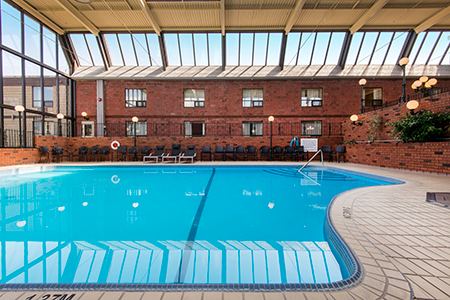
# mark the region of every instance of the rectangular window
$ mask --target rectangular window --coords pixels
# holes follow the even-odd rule
[[[185,131],[185,136],[190,137],[194,137],[205,136],[205,123],[203,122],[194,122],[186,121],[185,123],[184,121]]]
[[[322,134],[322,121],[303,121],[301,122],[302,130],[301,135],[304,136],[321,136]]]
[[[147,134],[147,122],[136,122],[136,136],[146,136]],[[135,123],[130,121],[127,121],[126,124],[126,136],[129,137],[134,137],[135,133],[134,132],[135,127]]]
[[[92,121],[88,121],[90,122],[83,121],[81,124],[82,133],[82,137],[94,137],[95,135],[94,126],[94,122]]]
[[[184,92],[184,107],[204,107],[205,105],[205,91],[202,89],[185,89]]]
[[[147,102],[146,95],[146,89],[125,89],[125,99],[126,107],[146,107],[146,100]]]
[[[263,89],[243,89],[243,107],[262,107],[263,105]]]
[[[322,106],[322,89],[302,89],[301,106],[303,107],[307,107]]]
[[[382,89],[380,88],[364,88],[364,94],[363,92],[364,98],[364,106],[381,106],[382,104]]]
[[[53,87],[44,87],[44,107],[53,107]],[[41,107],[41,87],[33,87],[33,107]]]
[[[242,123],[243,132],[243,136],[263,136],[263,122],[247,122],[247,121]]]

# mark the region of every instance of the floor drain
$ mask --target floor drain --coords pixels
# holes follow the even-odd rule
[[[439,193],[431,192],[427,192],[426,199],[426,201],[431,203],[435,204],[449,208],[450,206],[450,193],[444,193],[446,192]]]
[[[351,218],[351,211],[350,207],[343,207],[343,216],[346,218]]]

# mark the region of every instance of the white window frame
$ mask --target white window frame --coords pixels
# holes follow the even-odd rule
[[[247,137],[259,136],[263,136],[264,127],[263,122],[264,121],[243,121],[242,124],[242,136]]]
[[[95,137],[95,126],[94,121],[82,121],[81,124],[81,133],[82,137]],[[86,135],[86,126],[91,126],[92,130],[90,135]]]
[[[147,136],[147,122],[145,121],[138,121],[136,125],[136,136],[139,137]],[[126,136],[129,137],[134,137],[134,122],[130,121],[126,121]]]
[[[185,132],[185,136],[188,137],[192,137],[192,125],[195,124],[202,124],[202,135],[195,135],[193,136],[198,137],[205,136],[206,130],[206,126],[204,121],[185,121],[184,124]]]
[[[322,122],[321,120],[310,120],[306,121],[302,121],[301,124],[301,136],[322,136],[323,133]],[[317,127],[319,127],[320,131],[318,130]]]
[[[147,100],[147,96],[146,89],[125,89],[125,107],[146,107]]]
[[[305,88],[301,90],[301,106],[304,107],[319,107],[323,106],[323,90],[320,88]],[[308,91],[319,91],[319,96],[310,96],[308,95]],[[305,96],[303,95],[306,94]]]
[[[262,87],[261,89],[243,89],[243,98],[242,107],[263,107],[263,105],[264,95]]]
[[[184,89],[183,95],[184,99],[184,107],[205,107],[205,90],[203,89]]]

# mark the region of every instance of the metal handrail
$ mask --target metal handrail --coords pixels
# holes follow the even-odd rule
[[[320,152],[321,154],[321,158],[322,164],[323,166],[323,153],[321,149],[317,151],[309,161],[308,159],[308,162],[298,170],[298,172],[302,172],[300,171],[307,166]]]

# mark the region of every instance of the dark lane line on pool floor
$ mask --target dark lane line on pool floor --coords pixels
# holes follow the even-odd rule
[[[205,189],[205,192],[199,205],[191,227],[180,261],[179,270],[173,283],[184,283],[185,278],[187,269],[188,268],[192,249],[195,239],[199,224],[203,211],[209,191],[211,185],[215,174],[215,168],[213,168],[212,173]]]

